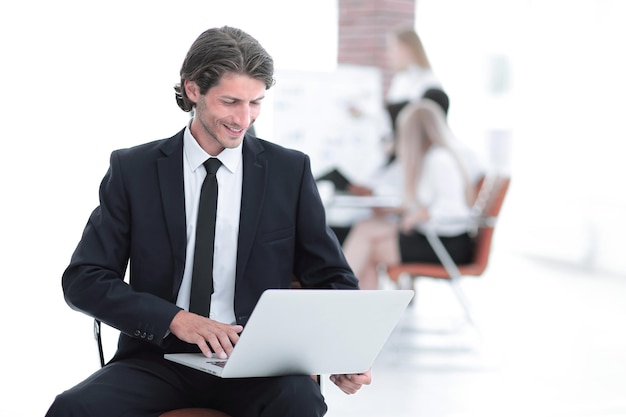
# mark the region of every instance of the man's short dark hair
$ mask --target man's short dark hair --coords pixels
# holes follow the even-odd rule
[[[200,89],[200,94],[205,94],[209,89],[217,84],[225,73],[232,73],[246,75],[264,82],[266,89],[272,87],[275,81],[273,77],[274,69],[273,59],[260,44],[257,40],[242,30],[232,27],[224,26],[220,28],[211,28],[202,33],[194,42],[190,48],[180,70],[181,82],[175,86],[177,104],[183,111],[190,112],[196,104],[187,97],[184,86],[185,80],[194,81]]]

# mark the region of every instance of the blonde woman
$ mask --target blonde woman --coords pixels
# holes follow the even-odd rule
[[[425,227],[431,228],[440,238],[454,261],[461,264],[469,262],[473,247],[468,225],[462,220],[470,217],[471,186],[464,163],[451,143],[451,133],[448,129],[442,109],[431,100],[423,100],[407,105],[398,117],[399,161],[402,167],[403,177],[404,203],[400,209],[379,211],[378,215],[358,223],[352,229],[346,239],[343,248],[348,262],[359,279],[361,289],[378,289],[378,264],[390,265],[402,262],[423,262],[440,263],[424,234]],[[440,222],[441,219],[455,218],[456,222]]]
[[[394,73],[386,99],[388,103],[412,102],[420,100],[429,88],[441,88],[441,83],[434,73],[421,40],[415,30],[409,28],[398,30],[392,33],[389,39],[388,54],[390,65]]]
[[[390,33],[388,40],[388,61],[393,74],[386,97],[385,105],[394,135],[396,134],[396,122],[398,114],[408,103],[418,101],[425,97],[427,91],[434,92],[443,108],[447,111],[449,101],[440,81],[433,71],[422,42],[415,30],[411,28],[402,28]],[[388,147],[388,163],[394,161],[397,151],[395,137]]]

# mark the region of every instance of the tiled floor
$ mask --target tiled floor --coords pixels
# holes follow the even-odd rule
[[[462,313],[446,283],[426,280],[417,283],[417,300],[408,310],[382,351],[373,368],[374,382],[355,395],[347,396],[327,382],[323,389],[330,408],[328,416],[461,417],[527,417],[609,417],[626,416],[626,305],[626,277],[592,273],[544,263],[519,255],[497,253],[483,278],[466,278],[463,287],[472,303],[477,327],[464,325]]]

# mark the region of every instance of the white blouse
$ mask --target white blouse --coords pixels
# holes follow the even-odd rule
[[[465,190],[466,185],[462,171],[452,153],[447,149],[433,145],[424,156],[422,172],[418,186],[417,193],[418,202],[428,209],[430,218],[427,224],[440,236],[456,236],[469,230],[469,225],[464,223],[463,220],[469,220],[471,213],[470,208],[467,204]],[[452,218],[460,220],[453,223],[442,223],[438,220]]]
[[[387,103],[397,103],[405,101],[413,102],[421,99],[424,93],[430,88],[442,88],[441,83],[432,71],[432,70],[413,65],[402,71],[397,72],[392,78],[387,95]]]

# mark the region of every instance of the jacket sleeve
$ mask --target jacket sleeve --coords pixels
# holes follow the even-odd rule
[[[296,252],[294,268],[295,275],[304,288],[358,289],[358,281],[345,259],[342,249],[334,233],[327,224],[325,210],[311,171],[309,156],[305,156],[301,178],[297,217],[296,240]]]
[[[101,183],[99,193],[100,204],[91,214],[78,244],[62,277],[62,285],[66,302],[72,308],[95,318],[119,330],[129,336],[157,344],[166,336],[172,318],[180,310],[175,304],[152,293],[136,291],[125,279],[131,248],[131,210],[128,197],[125,191],[125,182],[119,150],[111,154],[109,168]]]

